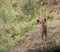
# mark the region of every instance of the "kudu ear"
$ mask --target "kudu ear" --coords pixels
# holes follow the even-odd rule
[[[37,19],[37,23],[40,23],[41,25],[42,21],[38,19]]]
[[[37,19],[37,23],[40,23],[40,21],[41,20]]]

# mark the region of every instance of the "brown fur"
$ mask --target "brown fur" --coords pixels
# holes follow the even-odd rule
[[[43,19],[41,20],[43,21],[37,20],[37,23],[39,23],[43,26],[41,26],[42,30],[41,28],[42,32],[42,39],[44,39],[44,35],[46,40],[47,36],[47,23],[46,25],[47,20],[45,18]]]

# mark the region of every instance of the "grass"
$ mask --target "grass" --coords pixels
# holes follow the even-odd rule
[[[1,49],[0,48],[0,52],[10,52],[10,47],[6,47]]]
[[[29,30],[35,26],[36,26],[36,19],[33,20],[30,21],[32,22],[25,23],[20,27],[21,29],[20,28],[20,33],[18,34],[21,34],[17,36],[16,39],[17,42],[21,41],[23,35],[24,37],[25,33],[29,31]],[[18,38],[18,36],[19,36],[19,37]]]
[[[32,3],[28,3],[28,1],[27,0],[22,0],[21,2],[20,0],[14,0],[13,2],[12,0],[8,0],[8,1],[7,0],[2,0],[0,2],[1,5],[0,5],[0,23],[3,28],[0,27],[2,32],[0,32],[0,42],[2,43],[0,44],[0,48],[4,48],[4,49],[1,49],[0,52],[8,52],[8,51],[3,51],[6,50],[6,45],[11,45],[15,43],[17,43],[23,41],[23,38],[22,38],[25,35],[25,33],[32,29],[32,28],[36,28],[37,23],[36,23],[36,16],[37,18],[40,18],[40,16],[44,15],[43,13],[45,12],[42,12],[42,9],[45,10],[45,7],[42,8],[39,7],[39,9],[37,10],[37,8],[35,8],[35,6],[33,4],[35,4],[36,6],[38,6],[37,2],[34,1],[31,1]],[[51,19],[52,20],[53,19],[53,15],[52,14],[48,14],[48,13],[46,14],[48,19]],[[19,16],[18,17],[16,17],[16,13],[19,13]],[[38,12],[40,10],[41,13],[37,14]],[[8,32],[6,32],[6,29],[9,31],[9,33]],[[19,23],[18,21],[17,18],[19,18]],[[14,37],[11,37],[12,35],[14,35]],[[32,4],[32,8],[30,4]],[[29,15],[30,15],[30,18]],[[47,9],[47,7],[46,8]],[[48,10],[47,11],[48,12]],[[2,21],[4,21],[2,22]],[[35,2],[35,3],[34,2]],[[5,47],[5,48],[4,48]]]

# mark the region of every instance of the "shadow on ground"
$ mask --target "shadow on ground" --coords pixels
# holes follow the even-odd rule
[[[55,46],[53,47],[49,47],[41,49],[42,48],[36,48],[28,49],[27,52],[60,52],[60,46]]]

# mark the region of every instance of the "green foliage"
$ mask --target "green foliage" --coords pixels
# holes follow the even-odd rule
[[[28,22],[27,24],[27,22],[23,24],[20,28],[21,28],[21,34],[19,35],[24,35],[24,33],[28,31],[30,29],[35,25],[36,25],[35,20],[36,19],[32,20],[30,21],[32,22]]]
[[[7,15],[5,12],[7,11],[5,11],[3,6],[0,5],[0,19],[1,17],[6,24],[7,21],[7,17],[6,19]]]
[[[26,18],[28,18],[24,15],[22,15],[21,18],[22,21],[26,21]]]
[[[50,15],[49,16],[48,14],[47,19],[53,20],[54,17]]]
[[[11,47],[7,46],[1,49],[0,48],[0,52],[10,52],[10,48]]]
[[[7,1],[7,0],[0,0],[0,17],[2,20],[0,21],[1,22],[2,26],[4,26],[3,29],[1,28],[2,31],[4,32],[2,32],[0,37],[0,48],[3,48],[6,47],[6,45],[14,44],[14,43],[21,42],[23,39],[22,38],[25,35],[26,32],[28,32],[30,29],[36,26],[36,17],[38,18],[39,16],[43,15],[44,12],[41,11],[42,10],[42,8],[40,8],[40,5],[39,2],[36,2],[37,0],[34,1],[34,0],[22,0],[20,1],[20,0],[9,0]],[[51,14],[47,15],[47,19],[53,19],[53,16]],[[2,49],[2,50],[0,50],[0,52],[8,52],[8,51],[3,51],[7,49]],[[5,30],[5,27],[6,29],[9,29],[9,33],[7,32],[5,33],[6,30]],[[16,17],[16,13],[18,13],[19,14],[18,17]],[[2,23],[1,21],[4,21],[4,23]],[[14,35],[14,37],[11,37],[12,35]],[[45,7],[43,7],[43,9],[45,9]],[[36,14],[36,17],[34,16]],[[39,12],[41,12],[41,14]],[[19,20],[19,22],[17,22]],[[6,25],[5,23],[7,23]],[[21,1],[23,1],[21,2]],[[39,14],[37,15],[37,14]],[[38,15],[40,15],[38,16]],[[17,19],[18,18],[18,20]],[[2,4],[1,3],[2,3]],[[41,6],[42,7],[42,6]],[[39,12],[38,12],[39,11]],[[45,13],[46,14],[46,13]],[[4,24],[4,25],[3,24]]]
[[[29,0],[28,1],[28,2],[24,2],[26,3],[22,4],[22,11],[23,11],[25,15],[32,15],[34,13],[34,9],[32,5],[31,7],[31,1],[29,2]]]
[[[2,34],[0,37],[0,47],[4,48],[5,46],[9,44],[8,41],[7,36],[6,36]]]
[[[19,42],[23,40],[22,38],[25,34],[27,32],[32,28],[36,26],[36,19],[32,19],[34,20],[30,20],[32,21],[27,23],[26,21],[24,24],[23,23],[21,27],[20,25],[20,31],[19,34],[21,34],[17,36],[15,40],[17,41],[15,42]]]

